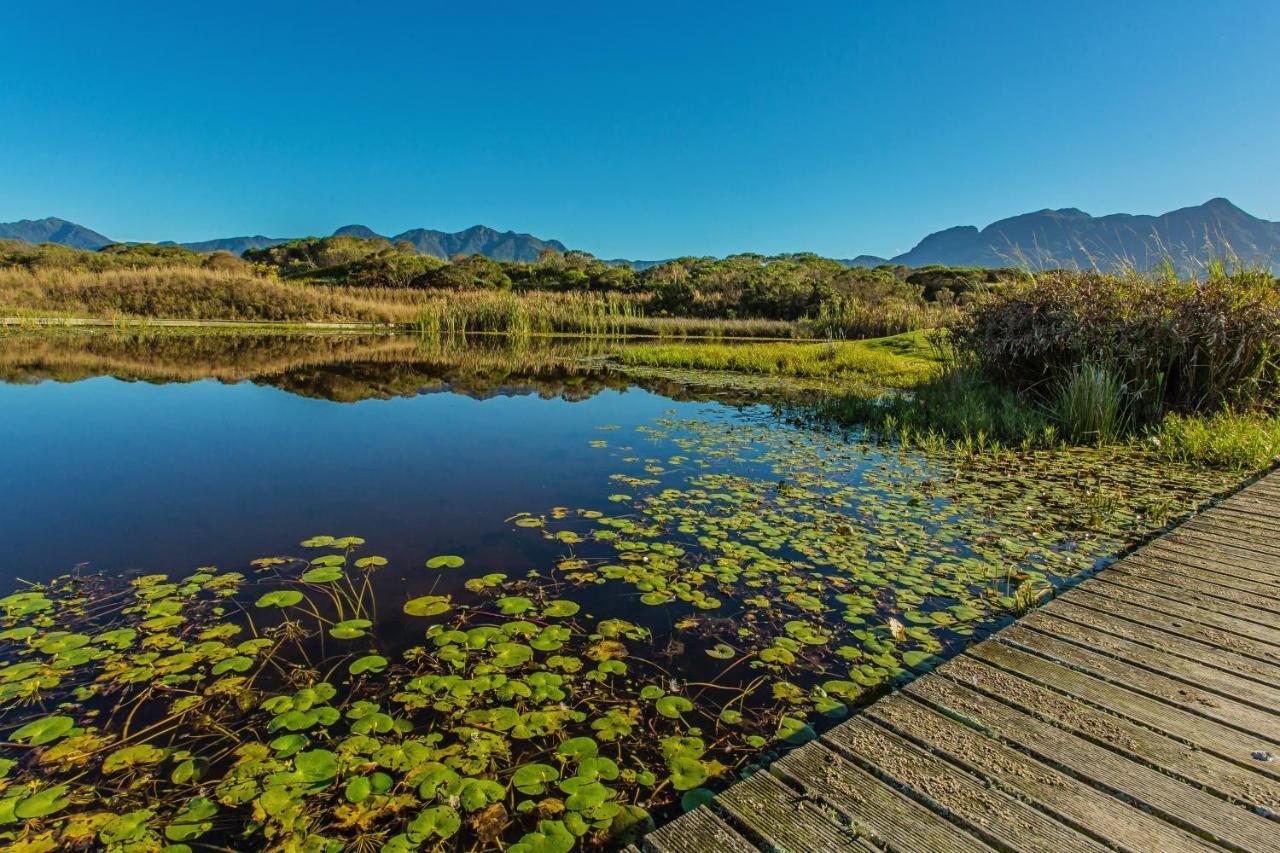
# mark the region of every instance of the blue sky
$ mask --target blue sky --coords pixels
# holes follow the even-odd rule
[[[1274,0],[1077,2],[991,2],[689,3],[303,3],[61,2],[6,9],[0,65],[0,221],[57,214],[121,240],[200,239],[250,233],[321,234],[356,221],[387,234],[417,226],[456,230],[478,223],[553,237],[608,258],[810,250],[841,257],[902,252],[929,231],[1052,206],[1152,214],[1224,195],[1255,215],[1280,220],[1280,4]]]

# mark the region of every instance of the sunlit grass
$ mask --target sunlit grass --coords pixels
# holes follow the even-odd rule
[[[936,377],[941,369],[941,361],[924,332],[912,332],[887,338],[819,343],[760,343],[738,344],[650,345],[629,346],[619,350],[616,358],[626,366],[709,370],[803,377],[819,377],[854,381],[898,388],[911,388]]]
[[[1280,417],[1259,412],[1241,413],[1225,410],[1211,415],[1193,416],[1170,414],[1149,434],[1149,440],[1159,458],[1209,467],[1244,472],[1264,469],[1274,464],[1280,456]]]

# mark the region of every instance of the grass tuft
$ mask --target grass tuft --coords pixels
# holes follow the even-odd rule
[[[1148,440],[1157,456],[1167,460],[1239,472],[1263,470],[1275,464],[1280,457],[1280,417],[1257,412],[1240,412],[1225,410],[1210,415],[1194,416],[1170,414],[1148,434]]]

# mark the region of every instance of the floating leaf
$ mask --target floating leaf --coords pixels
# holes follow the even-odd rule
[[[349,619],[333,624],[329,630],[329,634],[338,639],[354,639],[367,635],[367,629],[373,626],[371,620],[361,619]]]
[[[678,754],[669,761],[670,777],[673,787],[677,790],[689,790],[701,786],[708,778],[707,768],[702,761],[683,754]]]
[[[545,793],[547,783],[557,780],[561,775],[556,768],[546,764],[533,763],[520,766],[512,776],[512,782],[516,789],[523,793],[536,796]]]
[[[686,812],[692,811],[702,805],[708,804],[714,799],[715,795],[711,790],[699,787],[687,790],[681,799],[681,807]]]
[[[691,711],[693,707],[693,703],[684,697],[675,695],[667,695],[662,697],[655,702],[655,708],[661,715],[671,718],[678,718],[684,713]]]
[[[282,608],[295,605],[303,600],[303,594],[296,590],[277,590],[265,594],[256,601],[256,607],[277,607]]]
[[[434,569],[445,568],[458,568],[464,565],[464,560],[460,557],[452,555],[440,555],[432,558],[426,561],[426,567]]]
[[[74,721],[71,717],[62,715],[53,715],[30,722],[15,731],[11,736],[12,740],[34,746],[39,746],[53,742],[73,731]]]
[[[575,602],[567,600],[557,600],[549,603],[542,608],[542,612],[544,616],[556,618],[569,617],[574,615],[580,611],[580,605]]]
[[[710,648],[706,649],[706,654],[714,658],[725,660],[734,657],[736,652],[734,648],[724,643],[718,643]]]
[[[377,673],[382,671],[388,666],[388,660],[381,655],[371,654],[362,657],[351,663],[348,668],[349,672],[353,675],[358,675],[367,672]]]
[[[427,595],[412,599],[405,603],[403,610],[407,614],[413,616],[434,616],[448,611],[451,607],[451,600],[450,596]]]

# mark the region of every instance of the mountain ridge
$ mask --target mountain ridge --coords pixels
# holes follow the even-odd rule
[[[980,229],[973,225],[956,226],[929,234],[908,252],[893,257],[889,262],[914,267],[936,264],[985,267],[1020,266],[1036,269],[1060,267],[1116,269],[1125,265],[1143,269],[1169,262],[1181,270],[1204,265],[1217,258],[1236,258],[1245,262],[1266,264],[1280,271],[1280,223],[1256,218],[1220,196],[1197,206],[1186,207],[1158,215],[1117,213],[1094,217],[1076,208],[1044,209],[998,220]]]
[[[1169,262],[1180,270],[1196,269],[1220,257],[1267,265],[1280,274],[1280,224],[1252,216],[1220,196],[1199,205],[1185,207],[1157,215],[1119,213],[1093,216],[1077,208],[1043,209],[1000,219],[984,227],[957,225],[927,234],[910,250],[890,258],[864,254],[838,261],[847,266],[873,267],[888,263],[916,267],[938,264],[949,266],[1052,268],[1058,266],[1112,270],[1127,266],[1143,269]],[[357,223],[336,228],[334,235],[412,243],[417,253],[447,259],[455,255],[480,254],[501,261],[535,262],[544,250],[567,251],[564,242],[477,225],[454,233],[418,227],[387,236]],[[79,249],[96,250],[115,242],[94,230],[56,217],[0,224],[0,239],[58,243]],[[251,248],[271,247],[298,238],[252,235],[191,242],[164,241],[158,245],[183,247],[199,252],[227,251],[238,255]],[[663,261],[614,259],[606,263],[631,265],[640,270]]]

